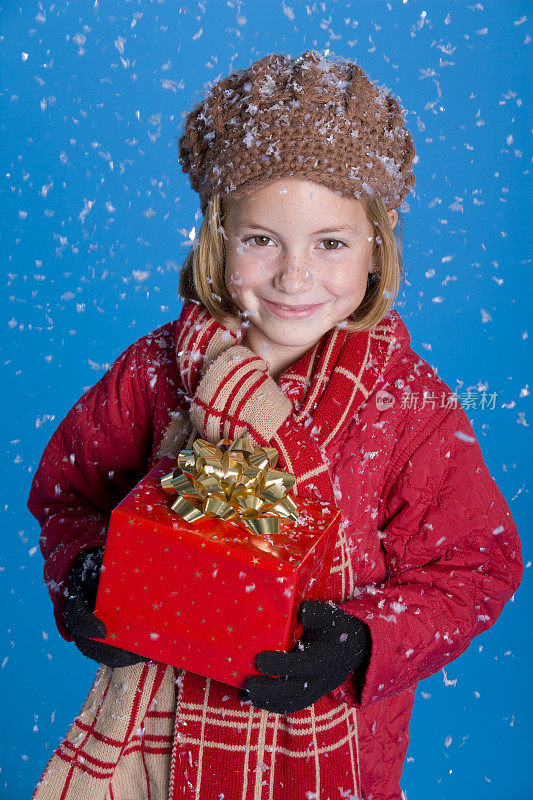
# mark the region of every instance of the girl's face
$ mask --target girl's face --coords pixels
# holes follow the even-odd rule
[[[296,178],[284,178],[273,182],[236,201],[225,201],[226,264],[225,281],[231,296],[248,321],[243,343],[268,362],[273,377],[294,362],[319,341],[323,334],[348,317],[360,304],[366,292],[368,274],[372,271],[373,231],[359,200],[339,196],[333,191],[320,185]],[[395,223],[398,214],[390,211],[391,225]]]

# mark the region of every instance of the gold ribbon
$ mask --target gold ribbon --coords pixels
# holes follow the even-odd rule
[[[234,442],[230,439],[223,439],[216,445],[200,438],[193,443],[193,450],[182,450],[178,456],[178,465],[173,471],[161,478],[161,486],[167,494],[179,494],[171,508],[190,524],[204,517],[241,521],[254,533],[260,535],[279,533],[280,517],[297,520],[299,513],[293,499],[285,494],[294,484],[296,479],[293,474],[274,468],[278,458],[278,451],[271,447],[254,447],[248,438],[242,437]]]

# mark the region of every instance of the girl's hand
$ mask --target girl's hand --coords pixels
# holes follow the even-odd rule
[[[236,345],[226,349],[209,365],[199,383],[190,405],[190,420],[203,438],[215,443],[224,438],[236,439],[245,435],[256,445],[267,443],[293,411],[292,401],[282,393],[277,384],[268,374],[268,364],[243,345]]]
[[[343,683],[350,672],[354,672],[367,665],[370,657],[371,649],[370,629],[365,623],[331,603],[320,601],[305,601],[299,606],[299,619],[305,628],[302,638],[290,652],[276,651],[264,651],[258,654],[255,661],[257,669],[266,674],[279,677],[253,676],[247,679],[246,687],[238,692],[238,698],[243,701],[249,700],[254,707],[281,714],[288,714],[308,707]]]
[[[106,638],[106,625],[92,613],[95,606],[100,570],[102,564],[104,548],[96,548],[79,555],[73,564],[70,575],[70,592],[65,604],[64,617],[65,625],[81,653],[87,657],[113,668],[128,666],[149,659],[107,644],[93,641],[91,637]]]

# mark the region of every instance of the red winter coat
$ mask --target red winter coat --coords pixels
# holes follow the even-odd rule
[[[317,703],[317,720],[334,720],[338,710],[350,708],[351,720],[342,724],[356,727],[358,783],[363,800],[401,800],[399,782],[408,742],[408,727],[417,684],[461,655],[475,636],[492,626],[520,584],[523,568],[519,536],[505,500],[489,474],[466,413],[452,401],[450,389],[409,346],[410,336],[397,311],[391,312],[397,345],[374,392],[359,407],[351,421],[325,451],[337,502],[342,512],[341,536],[328,586],[328,597],[367,623],[372,631],[372,654],[362,685],[354,675],[341,687]],[[41,547],[45,560],[44,575],[54,603],[57,624],[64,638],[69,639],[62,623],[62,594],[72,561],[80,551],[103,544],[110,512],[165,451],[170,422],[184,406],[179,394],[180,379],[175,354],[178,321],[174,321],[132,344],[93,388],[72,408],[47,445],[32,485],[28,506],[43,527]],[[200,797],[217,797],[223,786],[226,798],[307,797],[290,790],[290,773],[284,773],[285,786],[253,777],[256,763],[269,770],[269,727],[261,730],[245,760],[250,762],[249,793],[241,794],[242,778],[221,778],[216,760],[231,742],[224,724],[205,717],[205,680],[186,672],[183,687],[186,709],[199,709],[198,726],[187,710],[188,732],[201,731],[224,745],[203,754],[204,781]],[[307,756],[292,761],[317,772],[308,796],[323,800],[338,798],[342,776],[355,771],[355,756],[325,738],[334,722],[316,724],[313,716],[312,732],[302,729],[298,746]],[[231,718],[235,689],[211,682],[210,709],[218,703]],[[285,729],[276,725],[277,744],[290,749],[296,739],[283,739]],[[283,373],[278,382],[281,390],[290,397],[291,382]],[[200,767],[190,764],[188,783],[192,791]],[[286,718],[297,727],[300,711]],[[297,373],[300,361],[286,372]]]

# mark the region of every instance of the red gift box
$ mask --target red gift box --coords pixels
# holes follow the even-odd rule
[[[160,479],[177,465],[174,457],[166,455],[112,512],[94,614],[106,624],[107,639],[95,639],[171,665],[241,688],[249,675],[259,674],[254,664],[254,657],[263,650],[289,650],[301,636],[303,629],[297,618],[298,607],[303,600],[321,598],[331,565],[340,511],[330,504],[294,497],[299,514],[297,522],[281,519],[279,534],[257,535],[238,522],[205,517],[189,525],[171,509],[172,501],[161,487]]]

